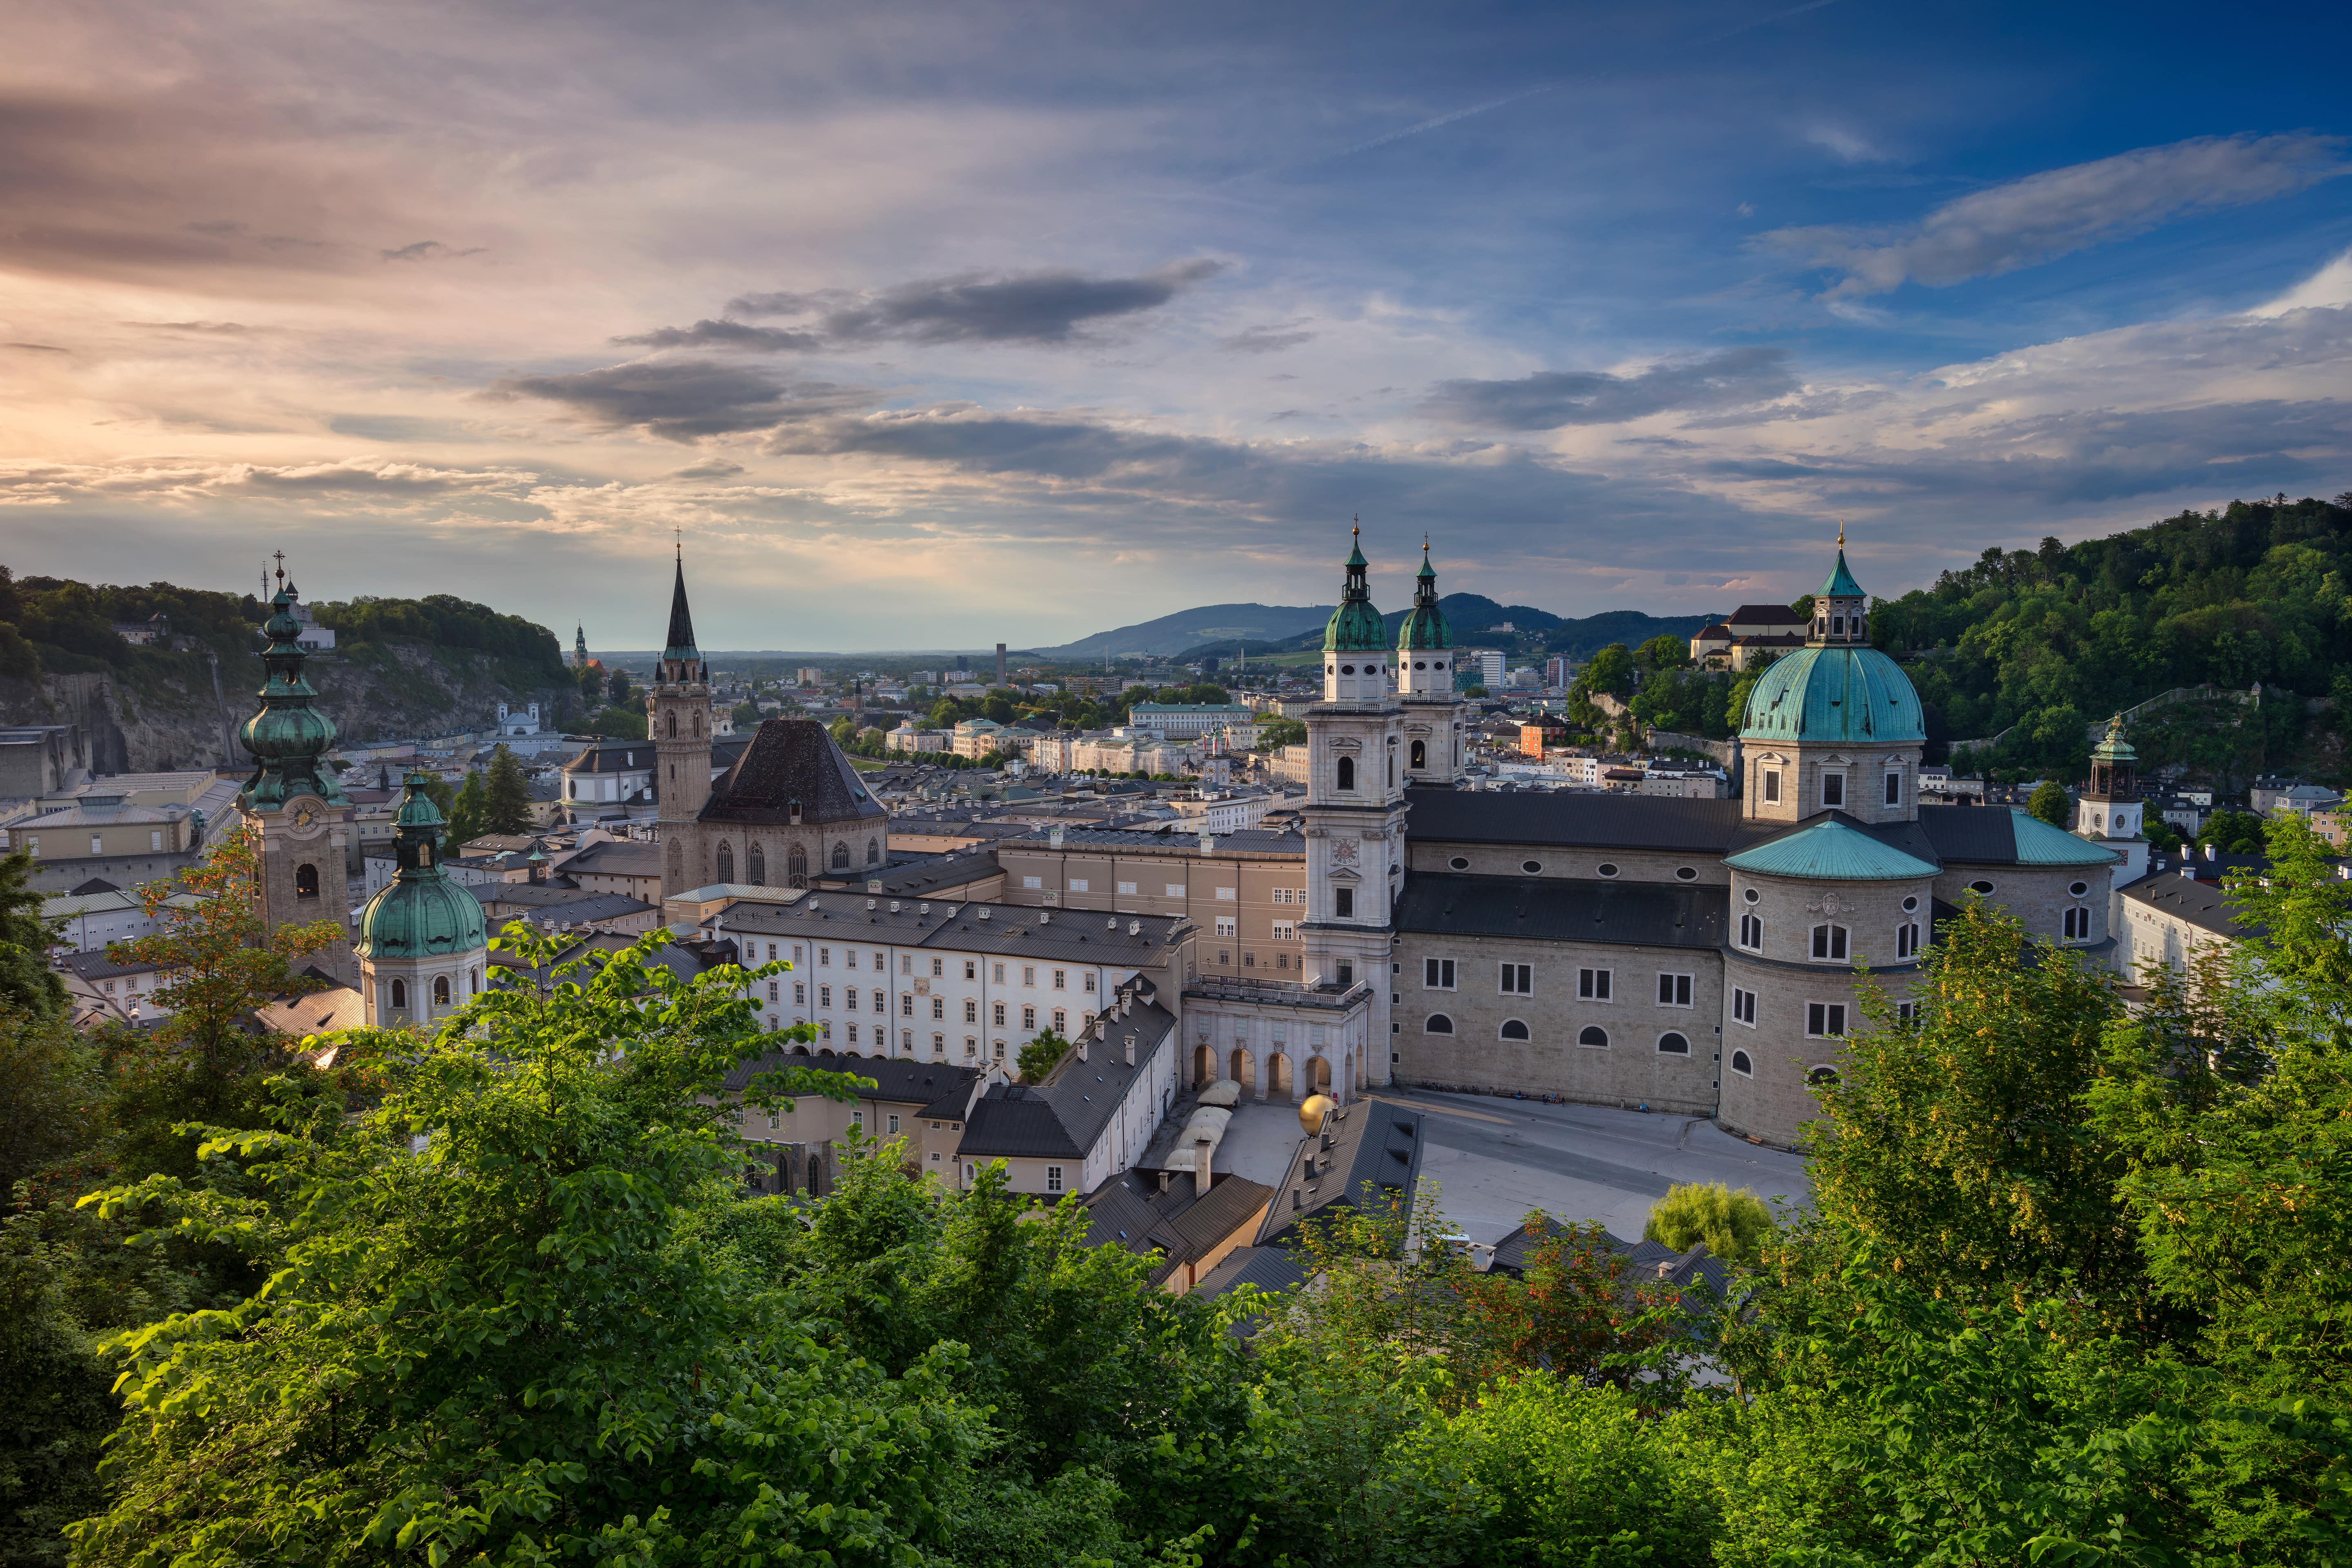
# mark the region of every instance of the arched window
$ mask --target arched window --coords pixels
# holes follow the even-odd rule
[[[703,717],[698,710],[693,715],[692,727],[693,735],[697,738],[700,738],[703,733]]]
[[[2066,910],[2063,914],[2063,929],[2065,941],[2086,941],[2091,933],[2091,911],[2087,907],[2076,906]]]
[[[866,864],[870,866],[877,864],[881,861],[877,838],[869,837],[866,852]]]
[[[677,712],[673,710],[667,714],[667,731],[668,737],[674,739],[677,737],[678,732],[677,721]]]
[[[390,1006],[396,1011],[404,1011],[408,1005],[405,984],[402,979],[394,978],[390,982]]]
[[[717,848],[715,860],[718,881],[723,884],[734,882],[734,857],[730,843],[722,840]]]
[[[748,848],[746,858],[746,879],[751,885],[759,886],[765,885],[766,868],[763,846],[756,842]]]
[[[793,888],[803,889],[807,886],[808,877],[807,858],[804,847],[795,843],[789,848],[787,862],[787,885]]]
[[[1449,1016],[1441,1013],[1429,1015],[1423,1029],[1429,1034],[1450,1035],[1454,1033],[1454,1026]]]
[[[1609,1045],[1609,1037],[1605,1030],[1596,1026],[1588,1026],[1580,1031],[1578,1039],[1580,1047],[1597,1048],[1606,1048]]]
[[[1816,962],[1843,962],[1849,957],[1849,931],[1841,925],[1823,923],[1811,928],[1811,956]]]
[[[845,841],[836,842],[834,847],[831,859],[833,869],[847,869],[850,864],[849,849]]]
[[[478,969],[468,969],[468,989],[470,994],[478,994],[480,991],[479,973]]]
[[[1731,1054],[1730,1064],[1732,1070],[1743,1076],[1752,1076],[1752,1066],[1748,1054],[1743,1050],[1736,1050]]]
[[[1509,1041],[1526,1041],[1531,1038],[1528,1026],[1524,1021],[1513,1018],[1505,1020],[1499,1027],[1498,1036],[1499,1039]]]
[[[1395,782],[1395,759],[1394,752],[1390,752],[1387,758],[1387,783],[1392,788]]]
[[[1417,770],[1426,767],[1426,745],[1424,741],[1416,740],[1412,742],[1410,757],[1410,766]]]
[[[436,976],[433,984],[433,1002],[436,1006],[447,1006],[451,1001],[451,987],[447,975]]]
[[[1740,918],[1738,946],[1749,951],[1760,951],[1762,944],[1762,924],[1760,917],[1753,913],[1743,913]]]
[[[1675,1032],[1668,1032],[1660,1037],[1657,1044],[1659,1053],[1688,1055],[1690,1051],[1689,1042],[1685,1036]]]
[[[1907,960],[1916,955],[1919,944],[1919,926],[1915,922],[1905,922],[1896,926],[1896,957],[1900,960]]]
[[[320,891],[319,875],[314,864],[303,863],[297,867],[295,874],[295,891],[299,898],[318,898]]]
[[[1828,1066],[1818,1066],[1810,1069],[1807,1076],[1809,1084],[1819,1086],[1834,1086],[1841,1081],[1839,1073],[1835,1068]]]
[[[1353,758],[1343,756],[1338,760],[1336,787],[1343,791],[1352,791],[1355,787],[1355,763]]]

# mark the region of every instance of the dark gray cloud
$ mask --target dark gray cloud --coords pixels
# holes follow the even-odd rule
[[[64,354],[71,352],[60,346],[27,342],[11,342],[0,343],[0,347],[26,352]]]
[[[188,232],[216,239],[249,242],[268,249],[318,249],[325,247],[327,242],[282,235],[255,232],[245,222],[216,220],[189,223],[184,226]]]
[[[1441,383],[1423,406],[1436,418],[1463,426],[1525,430],[1623,423],[1669,410],[1749,406],[1782,395],[1797,387],[1784,350],[1743,346],[1694,360],[1664,362],[1629,376],[1598,372],[1539,372],[1513,381],[1456,380]]]
[[[453,259],[484,253],[487,247],[476,247],[460,249],[453,248],[436,240],[428,239],[390,249],[378,250],[379,258],[387,261],[414,262],[444,259]]]
[[[2036,265],[2105,242],[2138,234],[2174,218],[2268,200],[2347,173],[2343,138],[2295,133],[2272,136],[2201,137],[2053,170],[1971,193],[1937,207],[1915,225],[1892,227],[1823,226],[1781,228],[1759,237],[1758,247],[1790,254],[1804,264],[1843,273],[1831,295],[1858,297],[1888,292],[1908,280],[1937,288]]]
[[[500,379],[480,396],[498,402],[532,397],[559,403],[594,428],[636,427],[667,440],[688,441],[702,437],[765,429],[790,422],[869,405],[876,395],[868,389],[819,382],[783,382],[748,369],[695,362],[620,364],[584,372]]]
[[[441,444],[479,442],[484,437],[459,421],[425,416],[382,415],[341,415],[329,420],[327,427],[334,433],[369,440],[394,443],[427,442]]]
[[[1316,334],[1305,329],[1303,320],[1256,326],[1220,340],[1219,346],[1229,353],[1265,353],[1279,352],[1311,342]]]
[[[732,320],[703,320],[688,328],[664,328],[613,340],[620,343],[662,348],[721,347],[763,352],[806,352],[888,341],[925,343],[1004,342],[1057,345],[1082,340],[1083,326],[1159,309],[1188,288],[1225,269],[1223,262],[1193,258],[1134,277],[1092,278],[1067,270],[995,276],[976,273],[917,281],[874,292],[753,293],[729,301],[726,317],[810,317],[806,328],[755,328]]]

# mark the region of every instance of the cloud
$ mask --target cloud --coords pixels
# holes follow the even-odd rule
[[[667,476],[672,479],[726,479],[747,472],[743,466],[728,460],[713,458],[674,470]]]
[[[479,396],[497,402],[535,397],[563,405],[592,427],[601,429],[638,428],[661,438],[683,442],[707,436],[751,431],[871,404],[877,395],[869,389],[819,382],[783,382],[744,368],[693,362],[628,363],[577,373],[502,378]]]
[[[1831,226],[1781,228],[1757,237],[1757,246],[1793,255],[1804,265],[1842,273],[1830,296],[1847,298],[1888,292],[1908,281],[1938,288],[2038,265],[2101,243],[2140,233],[2169,219],[2273,199],[2343,174],[2342,138],[2295,134],[2198,138],[2038,174],[1963,196],[1937,208],[1915,226],[1874,228]]]
[[[1675,409],[1719,408],[1755,405],[1796,389],[1785,350],[1743,346],[1694,360],[1661,362],[1635,374],[1620,375],[1601,372],[1539,372],[1510,381],[1455,380],[1441,383],[1422,406],[1436,418],[1463,426],[1530,430],[1622,423]]]
[[[1185,289],[1225,270],[1223,262],[1192,258],[1134,277],[1091,278],[1069,271],[1045,271],[993,277],[977,273],[917,281],[874,292],[750,293],[729,301],[726,315],[816,317],[810,330],[756,328],[730,320],[698,321],[689,328],[663,328],[614,341],[658,348],[713,346],[767,352],[808,352],[890,340],[929,344],[1000,342],[1058,345],[1083,340],[1078,330],[1085,324],[1161,308]]]
[[[450,259],[483,254],[487,247],[477,247],[461,249],[454,249],[439,241],[427,239],[391,249],[378,250],[379,258],[387,261],[414,262],[440,259]]]
[[[26,342],[11,342],[4,343],[0,343],[0,347],[20,351],[63,354],[71,352],[59,346]]]
[[[256,233],[245,223],[234,221],[192,222],[184,226],[188,232],[216,239],[247,241],[269,249],[325,249],[326,242],[282,235]]]
[[[1802,135],[1805,142],[1829,152],[1845,163],[1888,162],[1894,156],[1850,128],[1822,121],[1809,127]]]
[[[1255,327],[1220,340],[1219,346],[1229,353],[1265,353],[1279,352],[1311,342],[1317,334],[1304,329],[1304,319]]]
[[[339,495],[409,501],[439,501],[468,496],[512,495],[526,490],[539,477],[534,471],[503,468],[459,469],[388,459],[355,458],[294,464],[209,463],[167,458],[108,465],[75,465],[0,461],[0,504],[47,506],[89,498],[142,499],[152,501],[184,500],[241,495],[249,497]]]
[[[2260,318],[2274,317],[2294,310],[2312,308],[2340,308],[2352,304],[2352,250],[2335,258],[2311,277],[2282,295],[2250,310],[2248,314]]]

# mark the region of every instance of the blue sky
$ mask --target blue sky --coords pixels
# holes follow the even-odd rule
[[[0,7],[14,48],[0,68],[0,516],[16,571],[235,586],[282,546],[313,597],[455,591],[623,648],[658,636],[660,563],[681,533],[711,645],[806,648],[1050,643],[1204,602],[1328,600],[1349,518],[1362,514],[1379,599],[1402,600],[1420,536],[1431,532],[1446,585],[1564,612],[1707,609],[1811,588],[1841,516],[1866,586],[1894,594],[1992,547],[2098,533],[2242,496],[2352,489],[2352,171],[2341,8],[1688,5],[1521,7],[205,5]]]

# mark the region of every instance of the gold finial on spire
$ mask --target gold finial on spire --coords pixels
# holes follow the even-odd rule
[[[1842,517],[1839,521],[1839,526],[1837,541],[1837,546],[1842,551],[1845,544],[1845,531]]]

